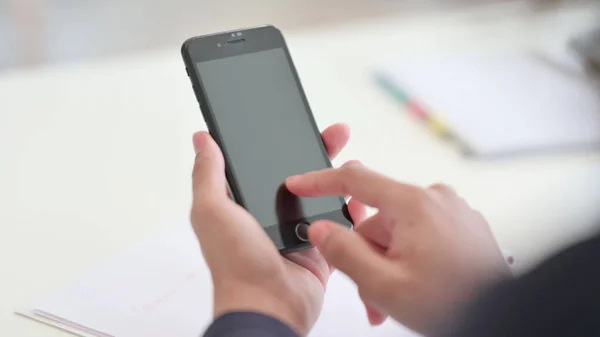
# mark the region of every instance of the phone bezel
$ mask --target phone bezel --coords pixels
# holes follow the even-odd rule
[[[211,134],[223,152],[226,165],[226,176],[233,199],[240,205],[245,208],[245,202],[236,180],[226,146],[215,120],[214,115],[204,89],[201,77],[196,68],[196,63],[280,48],[284,51],[306,109],[315,137],[321,138],[319,130],[285,41],[283,36],[279,30],[272,26],[258,27],[218,33],[191,38],[184,42],[181,49],[182,56],[204,119]],[[340,197],[341,209],[311,217],[298,219],[284,224],[276,224],[263,227],[277,247],[283,253],[297,251],[312,247],[311,242],[305,242],[297,238],[295,224],[301,222],[311,223],[318,220],[331,220],[352,228],[353,223],[348,211],[344,198]],[[320,141],[320,147],[326,167],[332,167],[324,142]],[[227,41],[244,38],[244,42],[231,44]]]

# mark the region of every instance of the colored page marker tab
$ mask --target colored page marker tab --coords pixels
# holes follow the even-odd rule
[[[427,128],[433,133],[438,136],[442,137],[446,137],[450,135],[450,132],[445,121],[441,118],[431,114],[420,104],[416,100],[411,100],[406,103],[408,107],[417,117],[426,122]]]
[[[430,116],[430,117],[427,124],[428,128],[435,134],[439,136],[445,137],[450,135],[449,129],[448,128],[446,124],[441,118],[434,116]]]
[[[407,100],[406,104],[410,111],[420,119],[425,121],[429,121],[430,117],[425,108],[415,100],[411,99],[412,100]]]
[[[442,137],[452,137],[446,123],[441,118],[430,114],[428,110],[416,100],[411,98],[410,95],[402,90],[385,76],[377,73],[376,78],[377,83],[397,100],[406,106],[409,111],[420,120],[424,122],[429,130],[437,136]]]
[[[384,75],[378,74],[376,78],[377,83],[394,98],[403,104],[407,104],[408,100],[408,96],[400,88],[395,85],[386,77]]]

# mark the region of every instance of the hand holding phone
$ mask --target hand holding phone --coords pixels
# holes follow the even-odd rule
[[[331,269],[318,250],[313,248],[289,254],[284,257],[279,253],[269,237],[254,217],[227,196],[224,160],[220,150],[208,133],[202,132],[194,135],[194,145],[197,153],[193,176],[193,204],[191,216],[192,225],[201,245],[202,252],[211,271],[214,287],[214,312],[215,318],[229,312],[243,311],[263,313],[278,319],[293,329],[300,335],[306,335],[320,314],[325,290]],[[323,132],[322,137],[329,155],[333,157],[342,150],[349,138],[349,129],[346,125],[338,124],[330,127]],[[354,219],[361,222],[366,215],[365,207],[357,202],[349,201],[349,211]]]
[[[227,182],[234,200],[256,218],[280,252],[287,253],[312,247],[306,234],[309,225],[318,220],[332,220],[351,229],[352,220],[347,211],[347,205],[342,197],[301,198],[288,192],[284,184],[286,177],[332,167],[329,158],[283,37],[274,26],[261,27],[221,33],[189,39],[182,45],[182,55],[204,118],[212,136],[223,152]]]

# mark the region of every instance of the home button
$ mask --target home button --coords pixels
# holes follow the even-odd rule
[[[300,240],[304,242],[309,242],[308,233],[309,224],[306,222],[301,222],[296,225],[295,230],[296,237]]]

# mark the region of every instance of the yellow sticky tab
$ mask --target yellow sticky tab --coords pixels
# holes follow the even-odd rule
[[[430,117],[428,121],[427,126],[433,133],[439,136],[446,136],[450,133],[447,127],[445,122],[440,118],[433,116],[431,117]]]

